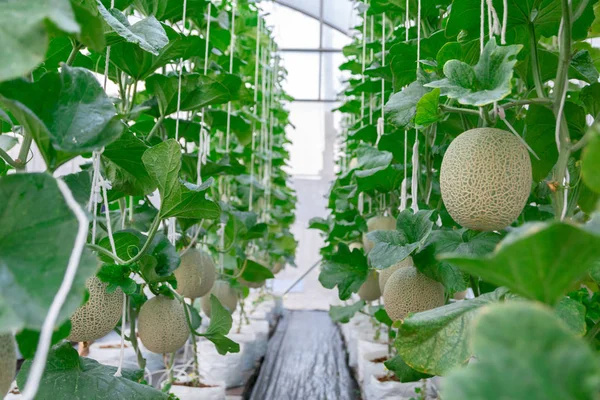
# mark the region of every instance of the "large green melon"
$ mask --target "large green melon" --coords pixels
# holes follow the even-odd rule
[[[181,348],[186,342],[190,335],[189,327],[186,321],[184,306],[177,300],[160,295],[150,299],[143,304],[140,311],[138,319],[138,330],[139,338],[147,349],[155,353],[161,354],[174,352]]]
[[[174,272],[177,282],[177,292],[187,298],[195,299],[204,296],[211,290],[217,275],[215,263],[209,253],[193,248],[189,248],[181,257],[181,262],[179,266]]]
[[[464,132],[451,142],[443,158],[440,173],[441,194],[446,208],[454,220],[464,227],[481,231],[501,230],[510,225],[521,213],[525,206],[530,193],[532,182],[532,171],[528,150],[516,136],[509,132],[492,128],[478,128]]]

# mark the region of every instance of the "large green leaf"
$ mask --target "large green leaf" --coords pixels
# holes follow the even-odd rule
[[[233,321],[232,317],[228,310],[223,306],[215,295],[210,294],[211,314],[210,323],[206,332],[202,335],[215,344],[218,353],[224,355],[228,353],[236,353],[240,351],[239,344],[226,337],[231,329]]]
[[[581,169],[582,178],[588,187],[598,193],[600,193],[600,133],[597,126],[593,126],[588,134],[590,137],[589,142],[583,151]]]
[[[393,123],[399,127],[409,127],[416,113],[418,103],[421,99],[429,90],[420,83],[421,82],[413,82],[401,91],[396,93],[391,96],[385,106],[386,113]]]
[[[410,316],[404,320],[398,331],[398,335],[395,344],[399,354],[408,365],[418,371],[433,375],[444,375],[453,368],[467,362],[472,357],[472,352],[469,347],[471,322],[484,306],[503,300],[506,294],[506,290],[501,288],[494,292],[485,294],[474,299],[460,301]]]
[[[578,338],[548,309],[540,304],[519,301],[500,305],[496,305],[481,313],[474,323],[471,343],[478,362],[456,371],[447,377],[442,393],[444,400],[486,400],[491,398],[518,400],[573,400],[596,399],[600,386],[600,367],[595,353],[582,339]]]
[[[362,251],[355,249],[351,252],[345,244],[341,243],[338,247],[338,252],[329,257],[323,261],[322,268],[319,277],[320,282],[326,289],[332,289],[336,286],[338,287],[339,297],[342,300],[348,300],[352,294],[357,292],[362,284],[366,281],[369,271],[367,261]]]
[[[445,78],[425,84],[426,87],[439,88],[444,95],[457,100],[462,104],[466,105],[483,106],[501,100],[510,94],[512,87],[511,82],[513,75],[513,68],[517,61],[515,57],[522,47],[521,45],[497,46],[495,39],[491,39],[487,44],[478,62],[474,67],[458,60],[449,60],[443,67]]]
[[[155,55],[142,49],[136,44],[124,41],[111,46],[110,62],[136,80],[143,80],[162,67],[173,61],[181,59],[186,60],[192,57],[204,56],[205,43],[205,39],[192,35],[188,36],[179,34],[173,29],[166,25],[162,25],[165,31],[169,42]],[[101,60],[99,64],[103,68],[105,60],[105,53],[97,55]]]
[[[387,168],[392,161],[393,157],[392,153],[385,151],[379,151],[374,147],[364,143],[360,143],[356,151],[358,161],[358,165],[355,174],[357,177],[362,178],[372,175]]]
[[[31,71],[44,60],[49,40],[47,29],[50,26],[69,33],[80,33],[80,27],[77,22],[69,0],[20,0],[18,1],[6,1],[0,2],[0,49],[0,60],[4,60],[0,64],[0,82],[21,77]]]
[[[366,304],[364,300],[361,300],[351,305],[345,306],[330,306],[329,315],[333,322],[340,323],[348,323],[353,316],[358,312],[364,308]]]
[[[433,223],[430,219],[434,211],[428,210],[422,210],[415,213],[410,208],[400,213],[397,220],[397,231],[376,231],[368,233],[368,237],[375,245],[368,255],[370,263],[375,269],[385,269],[403,260],[411,254],[417,249],[424,245],[433,228]]]
[[[266,267],[253,260],[248,259],[245,261],[246,265],[242,275],[243,279],[249,282],[263,282],[268,279],[273,279],[274,277],[273,273]]]
[[[499,286],[506,286],[516,293],[528,298],[551,304],[557,303],[573,284],[595,265],[600,262],[600,254],[598,250],[600,243],[599,237],[573,224],[558,222],[534,223],[525,225],[511,232],[497,247],[493,253],[483,257],[446,255],[442,258],[466,272],[480,277],[484,280]]]
[[[148,173],[142,161],[143,154],[149,147],[136,137],[129,131],[125,131],[118,140],[106,147],[102,155],[105,177],[112,183],[112,190],[128,195],[147,195],[151,193],[156,189],[156,185]]]
[[[198,186],[180,181],[179,174],[181,167],[181,148],[177,141],[172,138],[147,150],[142,156],[142,160],[150,176],[157,186],[161,197],[161,204],[160,213],[162,218],[175,217],[185,219],[217,219],[220,215],[220,208],[218,204],[206,199],[205,192],[212,183],[212,179],[206,181],[204,185]]]
[[[81,153],[97,150],[113,142],[123,131],[124,126],[117,117],[115,107],[91,72],[82,68],[62,66],[61,72],[49,72],[38,81],[33,83],[20,79],[0,84],[0,104],[6,107],[34,139],[48,167],[53,170],[69,159]]]
[[[78,221],[66,204],[54,178],[47,174],[15,174],[0,178],[0,222],[0,302],[0,331],[5,332],[21,328],[40,329],[52,302],[63,280],[78,229]],[[84,297],[86,279],[93,274],[97,266],[97,261],[88,251],[84,250],[77,273],[70,292],[60,313],[57,324],[62,324],[80,305]]]
[[[422,96],[422,97],[418,102],[416,106],[416,112],[414,120],[415,124],[420,127],[426,127],[442,119],[443,115],[439,109],[440,90],[436,88],[432,91]]]
[[[160,23],[154,16],[150,16],[135,23],[136,24],[130,25],[125,15],[117,9],[107,10],[99,0],[97,0],[98,6],[100,13],[106,22],[118,36],[128,42],[136,44],[144,50],[153,54],[158,55],[161,49],[168,44],[169,40],[164,29]],[[118,41],[111,38],[108,44],[112,44]]]
[[[136,370],[122,369],[122,377],[114,377],[117,367],[103,365],[92,359],[80,357],[75,349],[67,341],[49,351],[45,370],[41,380],[38,392],[35,398],[41,400],[69,399],[82,400],[107,398],[141,400],[168,400],[168,395],[157,390],[150,386],[139,383],[143,380],[144,370]],[[25,385],[30,372],[32,361],[27,359],[17,377],[18,386],[22,389]]]
[[[442,283],[448,292],[452,293],[466,290],[465,278],[460,270],[449,263],[445,261],[436,259],[438,255],[450,252],[456,254],[482,256],[491,252],[500,240],[501,236],[492,232],[478,232],[465,229],[445,229],[441,230],[434,230],[429,237],[423,249],[412,257],[418,269],[426,275]]]
[[[556,119],[553,112],[549,109],[540,105],[530,105],[525,121],[526,127],[526,133],[524,138],[538,156],[540,158],[531,157],[533,179],[537,182],[544,180],[553,167],[558,158],[558,153],[555,139],[553,133],[556,126]]]
[[[401,356],[397,355],[392,358],[384,362],[385,367],[392,372],[393,372],[400,382],[413,382],[417,381],[431,377],[431,375],[422,373],[417,371],[404,362]]]
[[[225,104],[229,101],[234,99],[241,86],[241,82],[240,78],[233,75],[225,74],[216,79],[210,78],[205,75],[195,74],[187,74],[182,77],[182,86],[180,110],[183,111],[198,110],[209,105]],[[172,75],[166,76],[164,75],[156,74],[149,77],[146,81],[146,86],[149,92],[157,97],[159,110],[162,115],[168,115],[177,111],[178,75]]]

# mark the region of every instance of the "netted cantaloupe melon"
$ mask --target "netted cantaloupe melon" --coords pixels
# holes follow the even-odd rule
[[[368,276],[366,281],[361,286],[358,292],[359,297],[363,300],[368,301],[373,301],[378,299],[381,295],[381,291],[379,285],[378,276],[378,272],[374,270],[371,270]]]
[[[465,291],[456,292],[453,297],[456,300],[464,300],[466,297],[467,293],[466,289]]]
[[[405,259],[385,269],[379,270],[379,286],[382,292],[384,291],[386,283],[390,276],[396,271],[401,268],[409,266],[414,266],[413,258],[409,256]]]
[[[234,312],[237,306],[238,299],[237,292],[231,286],[228,281],[217,280],[214,285],[210,293],[205,296],[201,298],[201,307],[203,312],[210,318],[211,314],[210,294],[214,294],[220,302],[230,313]]]
[[[367,223],[368,232],[379,230],[396,230],[396,219],[391,216],[375,216],[377,217],[370,218]],[[367,234],[363,232],[363,241],[364,249],[366,253],[370,252],[374,246],[374,242],[373,242],[367,238]]]
[[[410,313],[420,312],[432,309],[444,305],[444,287],[438,282],[429,278],[420,272],[414,267],[409,266],[399,269],[392,274],[386,283],[383,296],[385,309],[389,317],[395,321],[403,319]]]
[[[14,379],[16,372],[17,359],[16,358],[16,349],[14,339],[12,334],[9,333],[5,334],[0,334],[0,398],[3,398],[9,390]]]
[[[70,334],[67,339],[71,341],[80,342],[86,342],[96,340],[105,336],[113,330],[122,316],[124,296],[120,288],[111,293],[105,292],[109,284],[100,281],[95,275],[86,281],[86,287],[89,292],[89,299],[84,305],[77,309],[71,317],[71,329]]]
[[[209,254],[201,250],[190,248],[181,256],[181,262],[179,266],[174,272],[177,282],[177,292],[187,298],[195,299],[204,296],[211,290],[217,275],[215,263]]]
[[[532,184],[532,171],[528,150],[516,136],[509,132],[492,128],[478,128],[464,132],[451,142],[443,158],[440,173],[441,196],[448,211],[457,223],[467,228],[483,231],[501,230],[507,227],[520,215],[526,204]]]
[[[286,265],[285,260],[278,260],[278,261],[274,263],[271,269],[271,271],[274,275],[280,272],[284,267]]]
[[[140,311],[138,319],[138,330],[139,338],[147,349],[155,353],[161,354],[174,352],[181,348],[186,342],[190,335],[190,331],[186,320],[184,306],[180,301],[159,295],[150,299],[143,304]]]

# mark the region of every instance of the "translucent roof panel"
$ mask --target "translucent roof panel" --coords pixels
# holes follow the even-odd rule
[[[262,2],[261,9],[267,14],[265,18],[268,25],[273,26],[275,40],[279,47],[285,49],[315,49],[319,48],[320,34],[319,28],[320,24],[318,20],[308,16],[299,11],[290,8],[276,3],[266,2]]]
[[[283,83],[283,88],[288,94],[297,99],[303,100],[310,99],[317,99],[319,96],[319,75],[320,71],[319,66],[319,53],[315,52],[301,52],[287,51],[281,53],[283,64],[288,72],[287,78]]]
[[[352,0],[323,0],[323,4],[318,0],[274,0],[275,2],[304,13],[316,19],[320,19],[322,6],[322,15],[324,23],[346,34],[350,33],[350,28],[356,24],[357,16]]]

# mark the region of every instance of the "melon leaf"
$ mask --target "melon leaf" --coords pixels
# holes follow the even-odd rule
[[[469,347],[471,322],[483,307],[495,302],[504,300],[507,293],[506,288],[499,288],[494,292],[485,294],[476,298],[453,303],[427,311],[414,314],[405,319],[399,330],[395,343],[398,353],[409,366],[420,372],[435,375],[444,375],[453,368],[467,362],[471,358],[472,353]]]
[[[468,256],[442,255],[441,258],[470,274],[480,277],[484,280],[499,286],[506,286],[517,294],[552,305],[558,302],[574,283],[600,262],[600,255],[597,250],[600,246],[600,237],[573,224],[558,222],[530,223],[512,231],[496,248],[494,252],[485,256]]]
[[[513,72],[513,68],[517,61],[515,57],[522,47],[521,45],[497,46],[494,38],[487,43],[479,60],[475,66],[471,66],[459,60],[451,60],[446,63],[443,68],[446,78],[425,84],[425,87],[441,89],[441,94],[453,99],[457,99],[459,103],[466,105],[483,106],[503,99],[511,93]]]
[[[330,306],[329,315],[333,322],[340,323],[348,323],[354,316],[358,312],[364,308],[366,304],[364,300],[361,300],[349,306]]]
[[[167,399],[168,395],[157,390],[150,386],[138,383],[143,380],[144,370],[136,370],[122,369],[122,377],[114,377],[117,367],[103,365],[92,359],[79,356],[77,352],[67,341],[60,345],[56,346],[49,352],[46,366],[36,398],[42,400],[69,399],[89,399],[91,395],[110,394],[110,398],[160,400]],[[17,377],[17,383],[20,388],[24,387],[30,372],[32,361],[27,359]]]
[[[478,362],[465,368],[457,370],[448,376],[442,394],[445,400],[457,400],[461,399],[480,400],[492,398],[502,398],[519,400],[574,399],[594,399],[600,388],[600,368],[594,352],[582,339],[575,337],[551,310],[539,304],[528,302],[514,302],[491,306],[474,321],[471,343]],[[536,372],[533,380],[532,371]],[[510,377],[507,381],[507,370]]]
[[[227,335],[231,329],[233,322],[231,314],[222,305],[218,299],[214,294],[210,295],[211,312],[210,323],[205,334],[200,335],[214,343],[219,354],[224,355],[228,353],[236,353],[240,351],[239,344],[228,338],[224,335]]]
[[[361,286],[367,279],[369,271],[367,260],[361,250],[354,249],[351,253],[347,245],[340,242],[338,252],[326,258],[323,263],[319,278],[320,283],[326,288],[332,289],[336,286],[338,287],[339,297],[342,300],[348,300],[353,293],[357,293]]]

